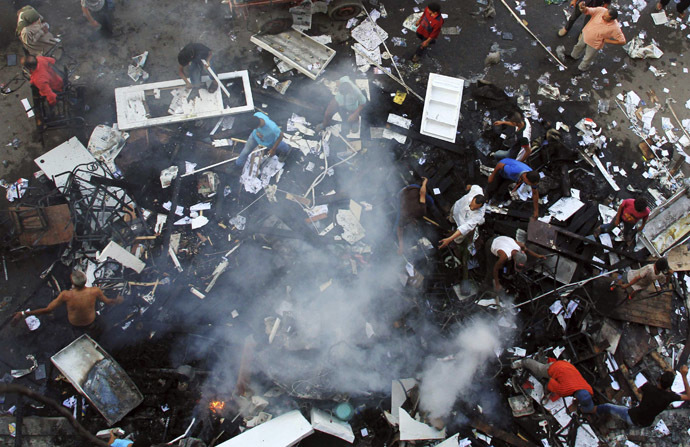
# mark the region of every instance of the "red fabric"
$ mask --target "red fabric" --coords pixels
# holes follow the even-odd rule
[[[566,361],[559,360],[552,363],[547,372],[551,378],[547,386],[548,390],[562,397],[572,396],[577,390],[587,390],[593,396],[593,391],[591,387],[574,366]]]
[[[424,11],[419,27],[417,29],[417,33],[418,33],[426,38],[436,39],[440,33],[443,23],[443,19],[440,13],[435,17],[431,18],[431,12],[427,6]]]
[[[41,96],[45,97],[50,105],[55,105],[57,97],[55,91],[62,91],[63,87],[63,80],[55,71],[52,67],[56,62],[54,58],[41,56],[37,56],[37,68],[31,73],[30,82],[39,89]]]
[[[622,202],[621,216],[621,220],[625,222],[631,223],[635,223],[641,219],[646,219],[650,213],[648,206],[643,212],[639,212],[635,209],[634,205],[635,199],[627,199]]]

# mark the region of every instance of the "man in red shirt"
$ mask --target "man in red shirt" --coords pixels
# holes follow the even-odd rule
[[[418,27],[416,33],[417,36],[422,42],[412,58],[412,62],[418,62],[424,51],[429,45],[435,43],[436,39],[439,35],[444,22],[441,13],[440,5],[437,3],[430,3],[425,9],[421,17],[417,20],[416,24]]]
[[[56,91],[61,92],[63,89],[63,78],[57,73],[53,67],[56,61],[52,57],[38,56],[26,56],[22,64],[31,72],[30,83],[38,89],[41,96],[46,98],[48,104],[52,106],[56,104],[57,98]]]
[[[633,244],[635,233],[642,230],[646,224],[650,211],[647,205],[647,200],[643,197],[638,197],[634,199],[626,199],[619,205],[617,213],[614,220],[602,226],[594,232],[597,237],[600,232],[611,232],[614,228],[619,226],[622,221],[623,224],[623,236],[629,247]],[[636,230],[636,224],[641,220],[642,224]]]
[[[585,413],[590,413],[594,412],[594,406],[592,398],[593,394],[593,390],[589,384],[572,364],[566,361],[560,360],[556,360],[547,365],[528,358],[513,363],[513,368],[517,369],[523,367],[530,371],[537,379],[549,379],[547,389],[557,396],[562,397],[574,396],[577,399],[580,410]]]

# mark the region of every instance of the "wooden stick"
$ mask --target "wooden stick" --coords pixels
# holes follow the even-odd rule
[[[513,16],[518,22],[543,48],[559,65],[565,69],[568,67],[562,63],[542,42],[523,22],[520,18],[512,9],[506,2],[505,0],[500,0],[503,4],[510,12]]]

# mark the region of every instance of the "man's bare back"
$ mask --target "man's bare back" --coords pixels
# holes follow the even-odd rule
[[[58,298],[67,305],[68,319],[71,324],[75,326],[88,326],[95,320],[96,316],[95,306],[98,299],[104,295],[98,287],[86,287],[81,289],[73,289],[61,292]]]

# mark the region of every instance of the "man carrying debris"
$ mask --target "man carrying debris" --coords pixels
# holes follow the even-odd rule
[[[106,2],[106,0],[81,0],[81,6],[83,14],[91,26],[95,28],[100,28],[100,31],[107,37],[111,37],[113,33],[112,24],[112,2]]]
[[[523,367],[530,371],[535,377],[542,380],[549,379],[547,389],[560,398],[563,397],[573,396],[577,399],[579,408],[583,413],[593,413],[595,409],[592,398],[593,394],[592,388],[579,372],[574,365],[566,361],[560,360],[556,360],[548,364],[541,363],[531,359],[527,358],[513,363],[513,368],[518,369]]]
[[[57,102],[57,92],[63,91],[63,79],[56,71],[53,67],[56,61],[52,57],[38,56],[26,56],[22,62],[23,66],[30,71],[30,83],[37,88],[41,96],[45,98],[50,106],[54,106]]]
[[[605,43],[616,45],[622,45],[626,43],[626,39],[621,30],[617,20],[618,12],[615,8],[594,7],[594,8],[587,7],[583,2],[578,5],[581,12],[591,16],[591,20],[587,23],[579,37],[578,42],[574,47],[571,53],[572,59],[578,59],[582,57],[584,52],[584,57],[578,67],[579,71],[585,71],[590,68],[598,51],[602,49]]]
[[[636,232],[642,231],[645,226],[651,210],[648,208],[646,199],[640,196],[634,199],[627,199],[622,201],[618,208],[615,218],[607,224],[602,225],[594,231],[597,238],[601,232],[610,233],[615,228],[619,226],[622,221],[623,225],[623,237],[628,246],[632,245]],[[642,222],[641,226],[636,229],[637,223],[641,220]]]
[[[17,24],[16,33],[23,45],[25,49],[30,55],[34,56],[46,54],[50,50],[59,42],[49,30],[49,25],[43,21],[42,16],[31,6],[25,6],[18,11],[17,16]]]
[[[184,80],[188,88],[199,88],[201,85],[201,77],[206,67],[204,61],[210,66],[213,55],[212,51],[204,45],[199,43],[189,43],[178,54],[178,61],[179,65],[178,72],[180,78]],[[211,86],[208,89],[209,93],[214,93],[218,86],[216,82],[212,82]],[[185,71],[189,72],[186,75]]]
[[[441,31],[444,21],[444,20],[441,14],[441,9],[439,3],[430,3],[425,9],[421,17],[417,20],[416,25],[417,26],[416,35],[422,42],[420,46],[416,51],[412,58],[412,62],[418,63],[426,48],[431,44],[434,44]]]
[[[526,164],[511,158],[501,159],[489,177],[486,192],[486,196],[491,199],[505,195],[505,190],[511,182],[516,184],[512,191],[516,191],[523,183],[531,187],[533,204],[533,219],[539,217],[539,194],[537,186],[540,180],[540,175]]]
[[[476,228],[484,223],[485,207],[485,199],[482,188],[477,185],[467,185],[466,190],[468,193],[455,202],[451,210],[451,216],[448,218],[458,226],[457,230],[450,236],[441,240],[441,244],[439,248],[445,248],[452,242],[460,243],[464,241],[469,241],[467,236],[473,233]]]
[[[499,278],[500,272],[506,262],[512,259],[514,262],[515,271],[521,271],[525,267],[528,254],[539,259],[544,259],[546,256],[535,253],[526,247],[526,245],[508,236],[499,236],[488,240],[486,244],[487,266],[487,279],[493,279],[494,290],[498,292],[502,289]]]
[[[401,190],[399,194],[400,198],[400,205],[395,225],[398,239],[398,254],[402,256],[404,248],[404,227],[418,219],[422,218],[426,213],[426,206],[427,201],[433,204],[433,200],[431,196],[427,194],[427,187],[428,179],[424,176],[421,187],[415,184],[409,185]]]
[[[644,290],[657,281],[662,285],[669,283],[674,272],[669,267],[668,261],[664,258],[660,258],[653,264],[649,264],[637,270],[630,270],[627,274],[627,283],[623,283],[623,280],[618,281],[618,285],[625,290],[630,287],[633,289],[629,296],[632,299],[640,290]]]
[[[569,5],[573,10],[565,26],[558,31],[558,36],[561,37],[565,36],[570,30],[579,17],[583,14],[582,13],[579,4],[584,3],[586,7],[592,8],[599,7],[603,7],[607,8],[610,4],[610,0],[571,0]],[[592,16],[586,16],[585,18],[584,25],[586,26]]]
[[[255,112],[252,118],[253,131],[247,139],[244,147],[236,161],[236,165],[240,167],[244,166],[249,155],[259,144],[270,149],[268,155],[270,158],[277,153],[281,159],[288,155],[290,148],[283,140],[284,135],[276,123],[271,120],[268,116],[261,112]]]
[[[646,427],[651,426],[657,415],[664,411],[670,403],[677,401],[686,401],[690,400],[690,385],[687,378],[688,370],[688,365],[682,365],[679,370],[684,387],[684,393],[680,394],[671,391],[670,389],[675,379],[675,372],[671,371],[664,372],[659,379],[656,385],[649,382],[645,383],[639,390],[642,394],[642,399],[639,405],[630,409],[624,406],[609,404],[604,404],[596,406],[593,411],[597,414],[610,414],[626,422],[629,426]]]
[[[323,122],[316,127],[317,133],[330,125],[333,117],[337,112],[340,116],[342,121],[341,134],[345,136],[351,133],[357,133],[359,129],[359,118],[362,111],[367,102],[366,97],[355,83],[347,76],[343,76],[336,83],[337,92],[334,98],[330,102],[325,113]]]
[[[124,298],[119,295],[114,299],[110,299],[105,296],[100,288],[96,287],[85,287],[87,279],[85,274],[79,270],[74,270],[70,276],[73,288],[69,290],[62,291],[47,307],[31,311],[24,311],[15,313],[13,317],[13,324],[29,316],[47,314],[53,312],[58,306],[65,304],[67,308],[68,319],[71,324],[73,329],[77,336],[85,333],[89,335],[93,338],[97,338],[100,334],[101,330],[98,323],[96,312],[96,303],[98,300],[102,301],[107,305],[116,305],[123,302]]]

